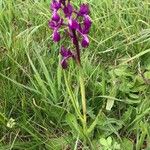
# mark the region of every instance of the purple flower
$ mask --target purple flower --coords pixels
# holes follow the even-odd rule
[[[50,8],[52,11],[56,10],[56,11],[60,9],[61,7],[61,3],[56,0],[52,0],[52,2],[50,6]]]
[[[79,25],[76,19],[69,18],[71,19],[68,19],[69,28],[72,30],[75,30],[79,28]]]
[[[52,20],[58,22],[60,19],[60,17],[56,11],[54,11],[52,15]]]
[[[73,59],[74,56],[72,52],[68,49],[65,49],[62,45],[60,53],[62,55],[62,59],[61,64],[64,70],[65,69],[68,67],[68,63],[67,62],[70,57],[72,57]]]
[[[51,29],[54,30],[56,28],[60,28],[63,24],[63,19],[59,19],[61,20],[58,22],[51,20],[50,20],[48,24]]]
[[[56,28],[53,33],[52,37],[54,41],[55,42],[59,42],[61,37],[60,38],[60,34]]]
[[[79,15],[83,16],[84,15],[88,15],[90,11],[89,9],[89,5],[87,4],[83,4],[80,6]]]
[[[87,36],[88,35],[83,35],[83,38],[81,44],[83,48],[84,46],[84,48],[89,46],[89,40]]]
[[[49,26],[53,31],[53,33],[52,38],[54,42],[59,42],[61,38],[60,35],[59,31],[58,33],[59,28],[63,25],[63,19],[61,19],[57,22],[53,20],[50,20],[49,22]]]
[[[91,21],[90,17],[87,15],[85,15],[84,18],[84,23],[83,34],[88,34],[91,27],[92,22]]]
[[[56,25],[54,21],[50,20],[49,23],[48,23],[50,28],[53,29],[57,26]]]
[[[72,15],[73,9],[72,5],[69,3],[68,3],[66,7],[65,5],[63,10],[66,17],[70,17]]]

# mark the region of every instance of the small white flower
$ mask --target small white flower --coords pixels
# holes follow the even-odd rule
[[[16,124],[15,120],[16,119],[10,118],[7,123],[7,127],[10,128],[11,128]]]

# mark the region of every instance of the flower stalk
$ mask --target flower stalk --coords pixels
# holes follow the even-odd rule
[[[70,86],[68,82],[67,75],[66,77],[66,73],[64,70],[64,76],[65,82],[67,89],[69,95],[73,106],[77,115],[81,121],[82,122],[83,122],[83,118],[81,113],[79,109],[79,107],[74,96]]]
[[[83,118],[83,128],[84,134],[86,134],[87,126],[87,114],[86,103],[85,88],[83,76],[83,72],[81,71],[83,71],[81,67],[79,71],[79,76],[80,88],[81,94],[82,104]]]
[[[74,37],[74,41],[76,50],[76,60],[78,65],[81,66],[80,54],[80,50],[78,41],[77,37],[76,32],[77,31],[73,30],[72,31]]]
[[[67,69],[68,67],[68,62],[71,57],[76,63],[78,67],[79,73],[79,80],[81,96],[82,108],[82,112],[81,112],[79,107],[78,102],[75,97],[67,79],[66,73],[64,70],[64,77],[67,90],[71,100],[72,104],[77,115],[81,121],[83,128],[83,132],[85,136],[85,140],[87,137],[87,115],[86,104],[85,87],[83,75],[83,69],[81,63],[81,59],[80,55],[81,51],[81,48],[87,48],[89,45],[89,40],[88,36],[91,26],[92,22],[89,15],[90,14],[89,5],[84,3],[80,5],[80,9],[78,10],[71,4],[71,0],[52,0],[52,2],[50,8],[52,12],[52,17],[50,21],[49,22],[49,26],[53,31],[52,37],[54,42],[58,42],[64,37],[60,34],[60,30],[64,25],[67,32],[66,36],[67,35],[70,39],[72,44],[72,46],[67,46],[67,48],[62,45],[60,51],[61,57],[62,55],[61,65],[63,69]],[[59,11],[61,11],[60,15]]]

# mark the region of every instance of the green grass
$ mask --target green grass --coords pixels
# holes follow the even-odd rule
[[[51,37],[52,33],[48,26],[48,21],[51,15],[49,8],[50,0],[0,0],[0,150],[52,150],[79,149],[79,147],[84,149],[107,150],[114,150],[120,147],[121,150],[132,150],[150,149],[150,51],[150,0],[89,0],[91,11],[91,17],[93,21],[92,28],[90,34],[90,45],[88,49],[82,50],[82,59],[83,71],[87,104],[87,140],[85,143],[82,125],[78,112],[82,112],[79,78],[78,77],[78,69],[73,62],[70,62],[70,67],[65,73],[66,79],[59,63],[60,61],[59,50],[62,43],[57,44],[53,43]],[[82,0],[73,2],[77,8]],[[65,84],[68,83],[68,88]]]

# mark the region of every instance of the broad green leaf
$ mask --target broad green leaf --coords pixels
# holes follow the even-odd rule
[[[100,138],[100,140],[99,140],[101,145],[106,146],[108,146],[107,140],[104,138]]]
[[[129,71],[128,69],[127,71],[127,66],[120,66],[119,68],[115,69],[114,70],[115,75],[120,76],[118,77],[123,77],[124,75],[124,77],[128,76],[132,76],[132,75]]]
[[[107,138],[107,142],[110,147],[112,143],[112,138],[110,136]]]
[[[52,138],[48,139],[47,145],[49,145],[47,147],[48,149],[57,150],[65,149],[67,146],[68,145],[70,145],[71,139],[71,137],[67,136],[60,136],[62,137]]]
[[[80,125],[78,123],[76,116],[70,113],[69,112],[66,116],[66,121],[68,125],[69,125],[72,130],[74,134],[78,135],[83,136],[82,134]]]
[[[144,76],[146,79],[150,79],[150,71],[146,71],[144,74]]]
[[[126,138],[124,138],[121,145],[122,149],[123,150],[133,150],[133,142]]]

